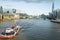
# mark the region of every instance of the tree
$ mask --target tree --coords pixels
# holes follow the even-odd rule
[[[6,12],[9,13],[9,11]]]
[[[47,18],[45,14],[43,14],[42,13],[41,18],[46,19]]]

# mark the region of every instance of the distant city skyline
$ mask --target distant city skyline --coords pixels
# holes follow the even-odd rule
[[[35,1],[33,0],[34,1],[30,0],[23,1],[21,0],[0,0],[0,6],[1,6],[5,9],[16,9],[17,11],[17,13],[27,13],[29,15],[39,15],[43,14],[48,15],[48,13],[52,11],[52,2],[54,1],[55,6],[54,4],[55,10],[60,8],[60,7],[59,3],[60,5],[60,0],[43,0],[43,2],[41,2],[41,0],[40,1],[36,0]]]

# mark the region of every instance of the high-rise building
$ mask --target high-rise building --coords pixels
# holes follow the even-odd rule
[[[52,19],[55,19],[54,10],[54,2],[52,2]]]
[[[54,2],[52,2],[52,13],[54,10]]]
[[[52,2],[52,6],[51,10],[52,9],[50,14],[49,12],[49,15],[51,19],[55,19],[54,7],[54,2]]]
[[[3,13],[3,9],[1,5],[0,8],[0,13]]]
[[[12,9],[12,12],[15,13],[16,13],[16,9]]]

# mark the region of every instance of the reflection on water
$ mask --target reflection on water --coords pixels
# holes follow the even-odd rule
[[[3,31],[5,28],[9,27],[14,24],[18,24],[21,25],[21,29],[19,33],[19,35],[18,35],[13,39],[11,40],[60,40],[60,24],[50,22],[49,20],[37,19],[20,19],[22,20],[9,21],[5,22],[1,22],[0,25],[0,34],[2,30]],[[5,40],[7,39],[3,39],[1,40]]]

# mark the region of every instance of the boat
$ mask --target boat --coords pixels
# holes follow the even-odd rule
[[[60,20],[51,20],[51,22],[58,23],[60,23]]]
[[[5,38],[3,39],[9,39],[13,38],[19,33],[20,29],[20,25],[16,25],[15,27],[12,26],[11,28],[7,28],[6,30],[10,30],[12,28],[14,31],[14,33],[9,35],[3,34],[1,32],[0,37],[1,39]]]

